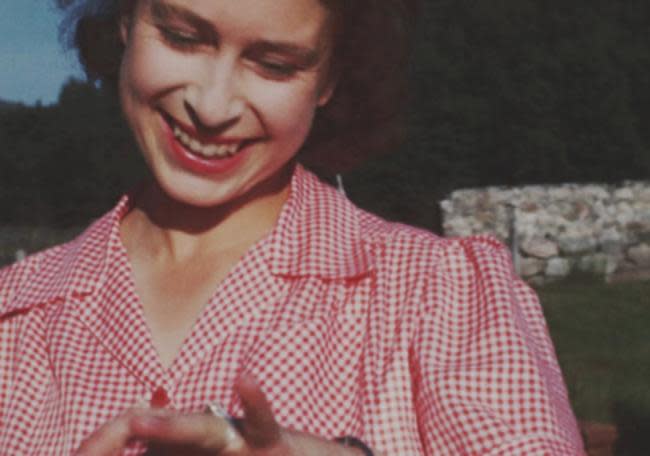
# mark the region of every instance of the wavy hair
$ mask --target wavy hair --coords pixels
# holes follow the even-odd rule
[[[321,0],[334,15],[334,38],[331,70],[338,83],[329,103],[317,111],[311,131],[298,157],[302,163],[325,172],[338,172],[353,168],[371,156],[386,152],[395,147],[402,137],[404,112],[407,98],[407,67],[411,37],[418,9],[418,0]],[[94,81],[100,81],[103,87],[116,89],[124,47],[119,37],[119,18],[125,14],[130,14],[137,0],[55,0],[57,7],[65,12],[60,31],[64,43],[75,50],[88,78]]]

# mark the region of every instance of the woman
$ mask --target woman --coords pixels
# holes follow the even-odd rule
[[[319,156],[339,165],[344,157],[361,155],[358,134],[393,123],[384,111],[363,112],[392,87],[390,63],[398,63],[405,24],[403,3],[386,0],[350,2],[327,0],[128,0],[103,3],[101,8],[85,11],[77,29],[77,45],[90,73],[118,86],[123,112],[154,177],[71,243],[48,250],[0,272],[0,454],[140,454],[146,450],[168,454],[259,455],[581,454],[581,445],[564,386],[536,297],[514,276],[504,248],[488,237],[444,240],[416,229],[389,223],[362,212],[295,162]],[[381,56],[389,69],[371,66],[372,59]],[[114,56],[96,50],[103,43]]]

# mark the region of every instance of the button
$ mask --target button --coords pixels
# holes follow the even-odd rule
[[[151,407],[157,408],[161,408],[167,406],[171,402],[167,393],[165,389],[161,385],[161,387],[156,388],[152,395],[150,402]]]

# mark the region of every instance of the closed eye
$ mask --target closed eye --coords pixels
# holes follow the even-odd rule
[[[197,47],[202,43],[199,37],[191,33],[166,27],[162,26],[157,26],[161,36],[166,43],[175,48],[182,50],[191,50]]]
[[[309,70],[315,68],[319,61],[320,54],[317,50],[301,46],[291,43],[263,41],[259,41],[252,44],[246,51],[246,57],[255,64],[263,76],[278,80],[289,79],[296,75],[296,73]]]
[[[270,77],[278,79],[284,79],[289,78],[295,74],[299,70],[298,66],[291,63],[275,61],[265,60],[260,60],[257,64],[261,67],[262,71],[269,75]]]

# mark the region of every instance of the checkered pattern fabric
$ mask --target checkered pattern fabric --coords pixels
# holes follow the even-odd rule
[[[327,437],[354,435],[389,455],[582,455],[582,445],[538,301],[532,291],[515,277],[505,248],[489,237],[442,239],[423,231],[381,220],[360,210],[299,166],[292,181],[291,194],[272,233],[249,249],[207,303],[171,368],[163,368],[153,345],[135,289],[127,256],[119,237],[119,222],[131,205],[128,196],[76,240],[35,255],[0,272],[0,455],[68,455],[101,424],[135,405],[164,399],[170,408],[188,412],[201,410],[214,401],[235,416],[242,412],[232,386],[240,371],[255,374],[282,425]],[[141,454],[145,446],[135,442],[124,454]]]

